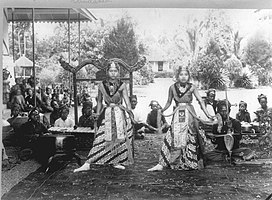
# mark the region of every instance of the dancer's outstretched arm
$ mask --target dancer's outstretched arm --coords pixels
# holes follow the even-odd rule
[[[168,95],[168,99],[165,106],[164,107],[161,111],[162,112],[163,112],[169,108],[172,102],[173,96],[173,92],[171,86],[169,88]]]
[[[207,110],[205,106],[204,102],[201,97],[199,93],[197,88],[195,88],[197,87],[193,85],[193,91],[194,95],[199,103],[201,108],[205,114],[209,119],[213,119],[213,116],[210,115]]]

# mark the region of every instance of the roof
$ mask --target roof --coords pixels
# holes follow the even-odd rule
[[[166,61],[168,60],[166,54],[162,49],[158,48],[152,48],[154,49],[149,51],[150,53],[147,57],[148,60],[151,61]]]
[[[69,17],[68,12],[69,9],[63,8],[35,8],[34,11],[34,18],[35,22],[67,22]],[[7,15],[8,22],[12,22],[12,10],[13,12],[13,20],[16,21],[32,21],[32,9],[30,8],[8,8],[8,17]],[[79,20],[82,21],[92,21],[97,19],[91,12],[89,9],[81,8],[77,9],[70,9],[70,20],[71,22],[75,22]],[[79,17],[78,19],[78,15],[79,13]]]
[[[33,67],[33,62],[26,57],[24,56],[26,55],[22,55],[20,58],[15,61],[15,66],[24,67]]]

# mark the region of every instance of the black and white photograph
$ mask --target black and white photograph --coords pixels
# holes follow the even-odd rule
[[[214,0],[150,1],[96,0],[45,1],[37,0],[3,0],[0,17],[1,42],[1,108],[2,126],[1,143],[1,199],[6,200],[66,199],[71,200],[91,199],[98,200],[165,200],[172,199],[193,200],[226,199],[237,200],[272,200],[272,2],[257,3],[251,0]]]

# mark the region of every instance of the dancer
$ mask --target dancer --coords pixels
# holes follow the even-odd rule
[[[119,169],[125,169],[124,165],[128,165],[134,162],[132,150],[132,146],[133,130],[129,117],[130,115],[133,120],[132,116],[133,116],[127,90],[126,88],[126,84],[122,82],[118,79],[119,71],[118,65],[113,62],[107,67],[107,80],[104,80],[99,86],[98,91],[97,112],[98,119],[97,123],[98,129],[94,139],[93,146],[89,153],[88,158],[84,165],[79,168],[74,170],[74,172],[85,171],[90,169],[90,164],[110,164]],[[102,100],[106,101],[106,106],[101,113],[102,104]],[[122,97],[126,104],[126,109],[122,104]],[[129,116],[125,113],[129,113]]]
[[[207,111],[204,104],[203,100],[199,94],[197,89],[193,84],[189,82],[190,78],[190,74],[188,68],[180,66],[176,74],[176,78],[177,82],[170,86],[169,90],[168,99],[165,107],[160,111],[163,112],[169,108],[173,99],[176,103],[176,107],[173,113],[173,117],[171,127],[171,129],[166,133],[160,153],[159,162],[157,165],[147,171],[159,171],[168,166],[173,169],[188,170],[196,169],[204,167],[201,162],[203,155],[201,151],[201,139],[199,134],[198,125],[196,118],[195,110],[192,105],[193,95],[195,96],[199,103],[203,111],[209,119],[213,118]]]

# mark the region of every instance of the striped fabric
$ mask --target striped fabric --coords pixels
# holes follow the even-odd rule
[[[125,138],[123,139],[118,139],[113,137],[111,141],[106,140],[107,134],[105,134],[105,120],[104,120],[99,128],[94,141],[93,146],[89,153],[87,162],[85,163],[94,164],[111,164],[115,165],[117,164],[128,165],[134,163],[132,150],[133,134],[133,128],[130,119],[126,115],[126,123]]]
[[[187,110],[185,115],[186,119],[182,122],[179,122],[179,114],[178,110],[173,117],[172,124],[172,128],[166,133],[160,153],[159,163],[163,166],[167,166],[173,169],[187,170],[198,169],[197,142],[196,133],[192,130],[196,130],[195,123],[192,121],[193,119],[192,115]],[[177,134],[175,129],[180,128],[180,137],[177,138]],[[179,127],[178,123],[182,123]],[[185,122],[188,125],[184,125]],[[186,109],[188,109],[188,105],[187,107]]]

